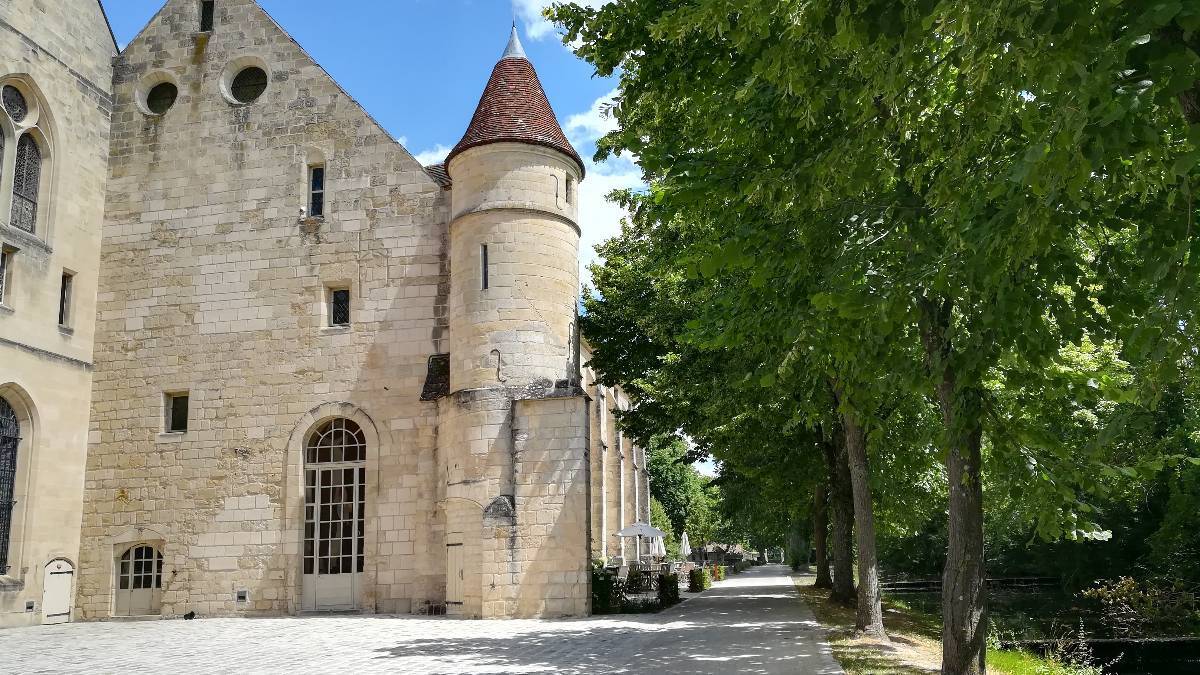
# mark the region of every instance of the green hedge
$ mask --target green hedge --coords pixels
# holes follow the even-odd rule
[[[743,560],[736,563],[733,567],[733,573],[735,574],[740,573],[752,567],[753,563],[747,560]]]
[[[658,578],[658,599],[661,607],[665,608],[680,602],[679,579],[677,574],[660,574]]]
[[[689,592],[695,593],[704,591],[711,587],[712,579],[708,568],[703,567],[692,569],[689,574]]]
[[[607,614],[620,612],[625,604],[625,595],[624,584],[614,574],[602,568],[592,570],[592,614]]]

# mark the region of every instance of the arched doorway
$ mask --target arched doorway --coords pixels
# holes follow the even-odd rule
[[[12,519],[15,501],[18,450],[21,439],[21,429],[17,415],[13,408],[5,398],[0,397],[0,575],[7,574],[10,566],[9,553],[12,530]]]
[[[45,567],[43,579],[43,594],[41,606],[42,610],[43,624],[55,624],[69,622],[72,609],[74,567],[69,561],[61,559],[51,560]]]
[[[364,568],[366,453],[366,441],[362,430],[353,420],[337,417],[320,424],[305,442],[304,481],[305,506],[303,556],[303,609],[310,611],[356,610],[360,576]]]
[[[114,615],[119,616],[137,616],[156,615],[161,613],[161,598],[163,559],[161,551],[148,544],[142,543],[127,548],[118,559]]]

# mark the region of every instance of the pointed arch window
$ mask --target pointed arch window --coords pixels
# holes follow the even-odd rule
[[[13,512],[17,462],[17,453],[21,437],[20,425],[15,411],[5,399],[0,396],[0,576],[8,572],[8,552],[10,541],[12,512]]]
[[[35,233],[42,160],[41,153],[37,143],[31,135],[25,134],[17,141],[16,158],[13,180],[13,197],[11,225],[31,233]]]

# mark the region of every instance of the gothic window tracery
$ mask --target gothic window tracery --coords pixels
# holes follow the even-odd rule
[[[35,232],[42,160],[41,153],[36,141],[27,133],[20,138],[17,144],[16,157],[13,180],[13,199],[11,225],[31,233]]]
[[[7,214],[9,225],[30,233],[37,233],[40,204],[44,198],[42,181],[44,165],[49,151],[48,140],[50,136],[45,127],[46,115],[37,98],[32,96],[24,84],[12,82],[0,85],[0,121],[6,121],[7,137],[0,133],[0,167],[12,167],[12,192],[0,195],[0,223]]]
[[[0,96],[5,110],[9,115],[13,122],[20,123],[24,120],[28,113],[28,104],[23,94],[15,87],[11,85],[5,85]]]

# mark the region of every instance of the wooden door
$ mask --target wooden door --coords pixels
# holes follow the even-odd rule
[[[447,544],[447,590],[446,599],[448,607],[448,612],[459,612],[463,603],[463,583],[464,579],[463,558],[463,544]]]

